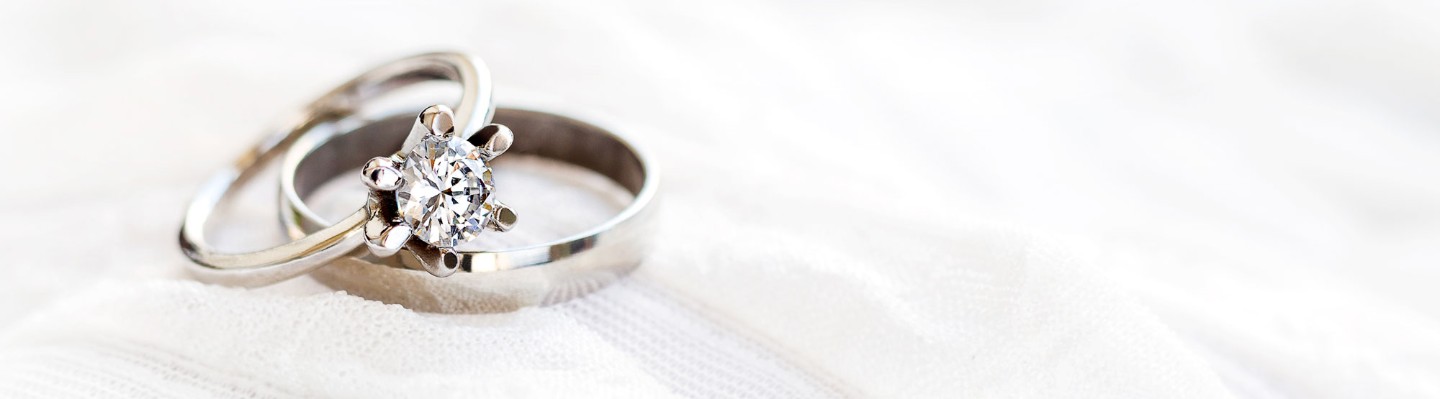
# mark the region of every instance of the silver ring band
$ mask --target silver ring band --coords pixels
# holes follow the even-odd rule
[[[206,182],[188,207],[179,235],[181,249],[194,263],[190,270],[201,281],[236,286],[263,286],[305,274],[362,246],[364,241],[359,229],[364,219],[353,217],[280,246],[256,251],[235,253],[216,250],[205,241],[204,226],[216,208],[232,189],[247,182],[265,164],[279,155],[306,133],[330,129],[342,129],[364,123],[362,105],[395,89],[426,81],[454,81],[462,86],[461,97],[456,107],[455,125],[487,124],[493,112],[489,71],[479,59],[456,53],[433,53],[402,59],[369,71],[331,91],[306,107],[286,128],[268,137]]]
[[[648,249],[657,184],[654,168],[641,150],[613,130],[552,113],[528,109],[500,108],[495,114],[495,121],[514,130],[514,143],[505,153],[544,157],[589,169],[614,181],[635,197],[616,215],[597,226],[563,238],[522,247],[493,250],[457,250],[459,272],[441,279],[430,276],[413,256],[362,257],[349,258],[345,265],[316,272],[316,277],[326,284],[361,296],[430,311],[498,311],[527,305],[555,303],[592,291],[625,274],[639,264]],[[350,177],[349,173],[372,157],[395,154],[414,119],[392,118],[347,132],[313,131],[300,140],[287,152],[280,168],[282,221],[292,237],[302,238],[334,227],[303,202],[321,186],[336,177]],[[363,208],[342,220],[341,225],[368,217]],[[467,140],[478,146],[491,138],[479,133]]]

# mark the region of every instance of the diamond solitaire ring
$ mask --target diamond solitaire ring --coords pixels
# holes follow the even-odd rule
[[[432,53],[397,60],[366,72],[331,91],[307,106],[279,131],[267,137],[205,183],[187,209],[179,236],[180,248],[194,263],[190,271],[201,281],[238,286],[259,286],[271,284],[307,273],[349,253],[363,245],[363,218],[348,219],[316,233],[279,246],[255,251],[229,252],[217,249],[207,242],[204,230],[213,212],[232,191],[252,179],[270,161],[278,157],[305,133],[343,130],[366,124],[369,120],[390,115],[376,115],[366,105],[398,89],[432,81],[447,81],[456,83],[462,88],[454,123],[463,126],[473,121],[487,124],[493,113],[492,95],[488,70],[479,59],[456,53]]]
[[[315,275],[324,283],[392,302],[408,302],[392,295],[440,297],[441,291],[485,298],[479,308],[494,309],[497,295],[509,298],[504,306],[552,303],[592,290],[634,269],[647,251],[657,180],[646,156],[631,142],[609,129],[545,111],[510,108],[497,109],[492,105],[488,71],[478,59],[454,53],[433,53],[399,60],[365,73],[313,102],[286,128],[268,138],[209,181],[191,203],[180,231],[180,248],[194,263],[190,270],[200,281],[237,286],[263,286],[320,270],[331,263],[340,268]],[[594,171],[624,188],[634,198],[618,213],[599,225],[558,239],[501,249],[478,249],[470,245],[492,233],[510,230],[517,222],[516,212],[498,199],[490,162],[505,153],[547,158]],[[206,243],[204,231],[207,220],[228,195],[280,155],[281,221],[294,241],[271,248],[247,252],[223,252]],[[369,196],[359,211],[332,223],[313,213],[303,201],[326,182],[358,170]],[[444,105],[411,108],[380,101],[391,92],[427,81],[451,81],[461,86],[460,98],[453,109]],[[416,281],[423,274],[426,282],[394,292],[398,280]],[[459,285],[437,286],[432,281],[449,281]],[[446,309],[419,304],[434,311]],[[488,124],[493,117],[504,124]],[[359,264],[365,269],[345,268]]]

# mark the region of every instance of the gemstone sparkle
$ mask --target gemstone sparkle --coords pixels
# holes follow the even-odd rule
[[[483,205],[493,190],[490,168],[473,145],[460,138],[433,135],[425,138],[409,153],[401,169],[404,176],[404,183],[396,192],[397,207],[404,221],[414,228],[414,236],[435,247],[451,248],[474,239],[483,229],[491,208]]]

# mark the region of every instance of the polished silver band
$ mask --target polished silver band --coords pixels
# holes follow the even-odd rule
[[[236,253],[219,251],[206,242],[204,234],[206,222],[223,200],[234,188],[244,184],[268,162],[283,152],[305,134],[346,130],[368,122],[363,110],[366,103],[396,89],[427,81],[452,81],[460,84],[462,93],[455,107],[455,126],[488,123],[493,112],[492,94],[488,69],[479,59],[456,53],[431,53],[399,60],[369,71],[333,90],[307,106],[287,127],[268,137],[206,182],[188,207],[179,236],[181,249],[194,263],[190,269],[197,278],[207,282],[239,286],[259,286],[271,284],[304,274],[360,248],[365,243],[360,230],[365,218],[351,217],[285,244],[262,250]]]
[[[316,272],[322,282],[366,297],[431,311],[492,311],[561,301],[594,290],[632,270],[648,250],[657,184],[654,168],[640,149],[613,130],[553,113],[531,109],[499,108],[493,121],[511,128],[515,139],[505,154],[529,155],[555,160],[592,170],[610,179],[633,195],[633,200],[611,219],[584,231],[547,242],[496,250],[457,250],[459,272],[444,278],[434,278],[412,257],[402,253],[387,257],[360,254],[346,259],[341,266]],[[303,201],[333,178],[355,178],[353,171],[372,157],[392,155],[401,149],[414,118],[392,118],[346,132],[313,131],[295,143],[280,165],[282,220],[292,237],[305,238],[334,228]],[[343,219],[342,225],[368,217],[363,208]],[[478,146],[490,139],[483,132],[467,139]]]

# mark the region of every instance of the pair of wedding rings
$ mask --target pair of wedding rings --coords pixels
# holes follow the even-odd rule
[[[290,124],[253,147],[228,168],[211,178],[190,204],[179,234],[181,250],[194,262],[190,269],[199,281],[256,288],[311,273],[323,283],[368,297],[419,309],[440,311],[493,310],[559,302],[597,289],[635,268],[647,252],[657,178],[648,158],[638,147],[615,131],[540,109],[494,107],[488,68],[478,58],[456,53],[432,53],[401,59],[364,73],[309,104]],[[633,195],[633,200],[611,219],[582,232],[546,242],[512,248],[475,249],[473,243],[519,223],[516,212],[499,200],[490,162],[502,154],[527,154],[575,165],[603,175]],[[279,157],[281,225],[293,241],[267,249],[245,252],[222,252],[205,241],[207,221],[226,197]],[[326,221],[305,202],[321,186],[336,178],[360,178],[369,190],[365,205],[340,221]],[[452,106],[435,105],[424,108],[381,107],[382,97],[408,87],[435,81],[452,82],[461,88],[460,100]],[[360,168],[359,176],[347,173]]]

